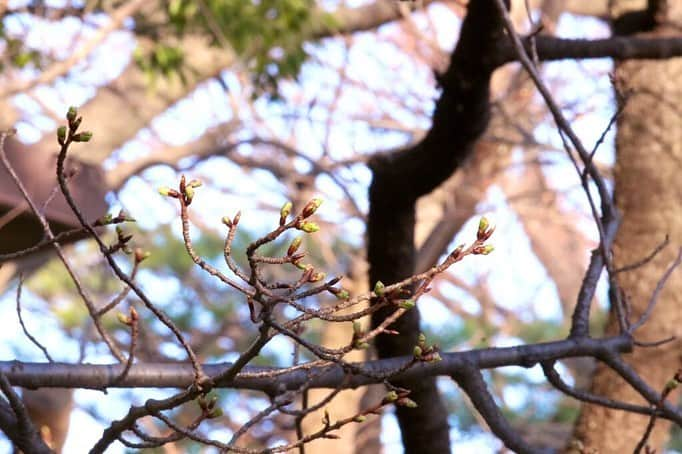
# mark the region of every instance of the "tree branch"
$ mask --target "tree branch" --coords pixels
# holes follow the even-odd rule
[[[5,374],[12,385],[30,388],[55,387],[97,389],[114,388],[185,388],[191,385],[195,378],[192,366],[188,363],[135,363],[123,380],[113,383],[125,368],[124,364],[101,365],[56,363],[25,363],[17,361],[0,361],[0,374]],[[633,345],[632,338],[625,334],[601,339],[581,338],[510,347],[490,348],[440,354],[443,360],[435,362],[420,362],[395,376],[396,380],[422,379],[429,376],[451,376],[466,367],[489,369],[508,366],[532,367],[536,364],[571,357],[587,356],[613,358],[615,354],[631,352]],[[294,371],[287,368],[247,366],[232,379],[215,381],[216,387],[225,388],[257,390],[272,395],[301,387],[306,382],[310,388],[352,388],[383,382],[383,376],[388,371],[399,369],[413,360],[413,356],[405,356],[355,363],[354,369],[368,372],[359,374],[337,364],[320,366],[312,364],[299,366]],[[230,367],[232,363],[203,364],[202,369],[210,376],[214,376]]]
[[[40,436],[39,432],[31,421],[21,400],[12,388],[9,381],[5,375],[0,372],[0,389],[9,402],[0,399],[0,428],[5,434],[18,448],[27,453],[44,454],[54,453],[45,443]]]
[[[517,430],[514,429],[505,418],[487,387],[480,370],[474,367],[465,367],[452,376],[452,377],[464,391],[470,399],[476,409],[480,414],[488,425],[491,431],[503,442],[506,447],[515,452],[523,454],[528,453],[539,453],[544,452],[530,446],[522,439]]]
[[[542,61],[549,61],[569,59],[582,59],[611,58],[616,60],[633,59],[665,59],[682,56],[682,37],[664,38],[612,37],[604,39],[567,39],[541,35],[534,37],[538,57]],[[519,60],[511,44],[505,43],[500,50],[498,66]],[[523,44],[527,52],[531,52],[531,42],[529,38],[523,38]]]

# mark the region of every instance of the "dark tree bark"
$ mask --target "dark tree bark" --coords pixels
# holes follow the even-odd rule
[[[369,192],[370,205],[368,227],[368,258],[370,265],[370,283],[372,287],[379,280],[388,285],[408,277],[415,272],[415,248],[414,243],[415,207],[417,199],[433,190],[453,173],[470,154],[476,141],[486,129],[490,117],[489,98],[490,78],[498,59],[497,49],[504,38],[498,12],[492,0],[470,2],[462,27],[459,41],[452,55],[449,67],[439,80],[443,91],[434,111],[432,127],[424,139],[414,147],[375,156],[369,163],[374,177]],[[418,404],[418,408],[397,407],[397,415],[406,452],[450,452],[447,413],[438,392],[435,378],[421,380],[398,382],[394,384],[411,390],[410,397]],[[375,342],[380,359],[410,354],[417,343],[420,319],[418,310],[408,312],[390,327],[400,333],[396,335],[381,334]],[[394,311],[390,307],[373,313],[373,326],[377,326]]]

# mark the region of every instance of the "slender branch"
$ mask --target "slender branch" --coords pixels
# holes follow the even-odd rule
[[[495,0],[499,14],[501,15],[512,46],[521,64],[530,76],[550,111],[557,126],[569,157],[573,162],[579,175],[585,175],[581,180],[599,233],[600,241],[599,251],[593,252],[591,260],[580,290],[577,303],[572,317],[571,336],[589,336],[589,314],[593,297],[596,290],[596,284],[602,269],[606,266],[612,288],[617,290],[618,286],[615,281],[610,251],[619,222],[619,216],[605,182],[598,170],[592,163],[591,154],[584,146],[542,80],[534,64],[529,57],[521,39],[515,31],[503,0]],[[599,214],[588,185],[587,175],[596,186],[600,199],[601,215]],[[564,139],[565,134],[585,167],[584,171],[580,171],[570,149]],[[619,296],[616,303],[622,332],[626,324]]]
[[[25,325],[22,315],[21,303],[21,299],[23,283],[23,275],[19,275],[19,282],[17,286],[16,299],[16,310],[19,321],[23,331],[27,338],[37,347],[42,351],[48,362],[52,363],[53,360],[47,349],[30,333]]]
[[[55,240],[55,236],[47,220],[31,197],[26,188],[14,169],[7,156],[4,145],[8,133],[2,132],[0,135],[0,160],[9,174],[12,180],[40,223],[45,235],[52,245],[63,264],[75,286],[79,295],[85,304],[88,311],[99,334],[108,347],[111,352],[119,361],[124,362],[124,357],[120,350],[112,339],[103,327],[100,318],[96,316],[96,311],[94,303],[88,295],[78,276],[67,259],[61,247]],[[61,178],[65,187],[66,185],[66,176],[63,171],[63,163],[62,161]],[[82,215],[79,211],[80,219]],[[94,228],[90,228],[94,233]]]
[[[114,259],[111,253],[93,226],[89,224],[73,198],[67,183],[64,168],[66,158],[69,147],[76,136],[76,130],[82,118],[69,119],[68,136],[63,140],[57,159],[56,172],[59,185],[66,201],[81,225],[90,235],[94,239],[115,275],[131,289],[154,315],[160,321],[170,330],[188,355],[190,361],[194,367],[196,384],[200,384],[207,378],[201,369],[196,355],[179,329],[175,324],[164,312],[154,305],[148,297],[130,277],[124,273]],[[92,317],[96,325],[99,321],[98,316]],[[95,308],[88,307],[92,316]],[[123,362],[123,355],[119,352],[119,359]],[[74,118],[76,112],[74,108]]]
[[[518,432],[511,426],[504,416],[487,387],[479,369],[470,366],[463,368],[452,375],[452,379],[462,388],[472,402],[474,406],[488,425],[491,431],[503,442],[506,447],[515,452],[523,454],[529,453],[529,454],[545,452],[542,450],[536,449],[527,444],[520,436]]]
[[[644,312],[638,320],[629,327],[629,332],[632,333],[647,322],[658,300],[659,295],[673,271],[679,266],[682,261],[682,248],[680,248],[677,256],[669,266],[668,268],[658,281],[654,291]]]
[[[10,382],[4,374],[0,372],[0,389],[7,399],[8,403],[0,398],[0,428],[5,434],[18,448],[27,453],[44,454],[53,454],[53,452],[41,438],[38,431],[30,419],[26,410],[20,398],[12,388]]]
[[[609,408],[621,410],[639,414],[650,415],[661,412],[653,410],[649,407],[620,402],[573,388],[564,381],[554,367],[554,362],[542,362],[543,371],[547,379],[556,389],[569,396],[581,401],[603,406]]]

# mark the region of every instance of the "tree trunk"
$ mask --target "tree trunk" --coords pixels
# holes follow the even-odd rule
[[[364,388],[342,390],[336,397],[321,409],[306,416],[302,424],[304,433],[308,434],[321,429],[323,416],[327,411],[333,421],[349,417],[357,413],[361,407],[360,403],[366,391]],[[358,432],[366,425],[376,425],[378,417],[372,417],[362,424],[349,424],[336,431],[335,435],[339,436],[341,440],[324,438],[315,440],[306,445],[305,452],[312,454],[324,454],[328,453],[349,454],[356,452],[356,445],[355,440]],[[321,345],[331,348],[338,348],[348,344],[353,334],[352,323],[329,323],[322,332],[322,340]],[[365,262],[355,264],[343,280],[344,288],[354,295],[360,294],[367,291],[366,287],[367,273]],[[308,391],[309,406],[314,405],[326,398],[332,390],[326,389],[313,389]],[[344,358],[347,362],[362,361],[367,359],[365,350],[352,350]],[[353,307],[346,310],[345,313],[356,311],[361,307]],[[380,394],[377,400],[370,403],[374,405],[384,394]],[[375,454],[381,452],[377,450]]]
[[[624,218],[614,245],[615,266],[620,267],[633,263],[648,255],[669,234],[671,245],[645,265],[619,275],[618,279],[632,313],[631,320],[637,320],[646,308],[657,283],[675,256],[682,241],[682,194],[679,183],[682,158],[682,130],[679,107],[682,100],[682,58],[661,61],[630,61],[616,64],[616,75],[620,91],[630,95],[619,121],[616,143],[617,151],[617,164],[615,168],[615,188],[617,204]],[[656,348],[637,348],[628,361],[643,379],[660,391],[680,366],[680,353],[682,329],[682,280],[677,273],[668,282],[650,319],[635,334],[635,340],[653,341],[676,335],[677,340]],[[583,446],[587,452],[631,452],[641,438],[649,417],[604,408],[585,404],[576,428],[574,446]],[[593,380],[592,392],[621,401],[644,403],[631,387],[609,370],[599,366]],[[652,11],[652,17],[658,24],[650,34],[659,36],[667,34],[664,22],[673,20],[678,24],[682,13],[682,2],[670,2],[667,11]],[[649,440],[649,445],[660,453],[668,437],[669,423],[659,420]],[[612,332],[618,328],[613,313],[608,328]]]

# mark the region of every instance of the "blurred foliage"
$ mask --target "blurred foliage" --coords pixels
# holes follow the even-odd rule
[[[278,100],[279,84],[281,80],[296,78],[307,56],[303,46],[317,25],[334,28],[335,20],[333,15],[316,9],[314,0],[157,0],[159,8],[146,8],[135,16],[132,33],[150,38],[154,44],[150,46],[139,46],[133,56],[134,62],[144,71],[151,88],[161,78],[171,79],[176,78],[186,84],[192,70],[186,63],[186,56],[177,41],[187,34],[206,37],[212,46],[219,48],[227,46],[226,52],[235,52],[248,68],[256,90],[254,97],[264,94]],[[30,65],[40,68],[46,57],[36,50],[27,48],[21,39],[5,34],[4,17],[0,24],[0,46],[5,56],[0,62],[0,72],[8,64],[20,68]],[[89,2],[80,14],[110,12],[111,8],[107,1]],[[83,16],[81,20],[85,23],[89,17]]]
[[[682,452],[682,429],[674,423],[671,430],[671,437],[668,443],[666,452],[672,453],[675,452]]]
[[[170,78],[177,76],[183,84],[188,81],[182,67],[184,60],[184,55],[182,49],[172,46],[164,44],[157,44],[149,52],[144,52],[140,47],[136,48],[133,57],[135,62],[144,73],[150,86],[154,89],[156,81],[159,76]]]
[[[0,61],[0,72],[4,71],[7,64],[9,64],[20,69],[24,68],[31,65],[39,69],[41,67],[42,59],[41,55],[38,51],[29,48],[24,45],[23,41],[14,37],[8,35],[5,28],[4,22],[0,21],[0,50],[3,57]]]
[[[280,80],[296,77],[307,56],[302,45],[310,32],[311,12],[315,2],[311,0],[172,0],[164,2],[167,28],[163,33],[152,27],[152,34],[161,39],[150,49],[137,48],[134,59],[152,82],[159,76],[168,77],[177,76],[185,80],[184,56],[180,48],[172,44],[187,33],[209,37],[212,46],[219,47],[227,46],[246,62],[257,91],[254,96],[265,93],[277,98]],[[332,24],[331,15],[323,14],[318,19]],[[149,25],[143,23],[142,30],[150,29]]]

